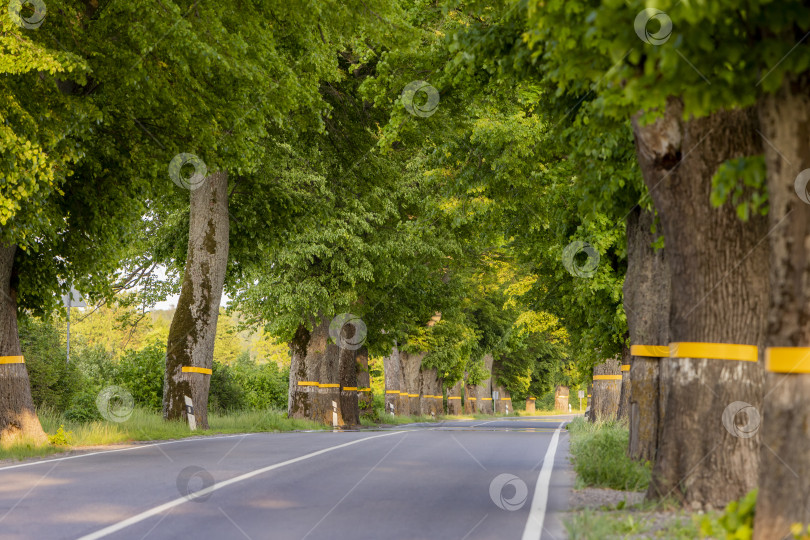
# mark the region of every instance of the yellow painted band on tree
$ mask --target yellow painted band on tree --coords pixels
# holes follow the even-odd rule
[[[621,371],[624,372],[629,372],[631,367],[628,363],[627,365],[622,365],[621,367]]]
[[[481,399],[484,400],[493,400],[493,398],[489,397],[491,398],[485,398],[487,397]]]
[[[370,392],[371,390],[371,388],[369,387],[367,388],[361,388],[357,391],[362,392]]]
[[[527,399],[534,401],[537,399],[534,397],[530,397]]]
[[[0,356],[0,364],[18,364],[25,363],[23,356]]]
[[[340,386],[339,384],[329,383],[324,383],[317,385],[321,388],[339,388]]]
[[[594,375],[593,378],[595,380],[621,380],[623,376],[619,375]]]
[[[810,347],[771,347],[766,349],[765,356],[765,367],[767,371],[781,373],[810,373]]]
[[[409,394],[409,397],[419,397],[419,394]]]
[[[298,384],[298,386],[318,386],[319,384],[320,383],[309,381],[300,381],[296,384]]]
[[[185,366],[181,368],[183,373],[197,373],[211,375],[213,370],[207,368],[193,367]]]
[[[469,397],[468,400],[475,401],[478,399],[474,397]]]
[[[459,396],[449,396],[448,399],[456,399],[460,400],[462,398]]]
[[[400,391],[392,390],[386,390],[385,394],[400,394]]]
[[[669,346],[641,345],[632,345],[630,348],[630,354],[634,356],[654,357],[669,357],[669,353],[670,351]]]
[[[343,387],[342,390],[345,391],[356,391],[359,389],[356,387]]]
[[[711,343],[687,342],[676,342],[669,345],[671,358],[695,358],[699,359],[703,358],[712,359],[748,361],[756,362],[758,359],[758,351],[756,346],[750,345],[733,344]]]

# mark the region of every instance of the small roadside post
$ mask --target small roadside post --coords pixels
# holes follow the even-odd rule
[[[188,396],[184,396],[184,398],[189,427],[191,431],[196,431],[196,420],[194,414],[193,404],[192,399]]]
[[[578,394],[580,405],[579,410],[580,408],[580,412],[582,412],[582,401],[585,396],[585,394],[584,390],[580,390],[579,389]]]

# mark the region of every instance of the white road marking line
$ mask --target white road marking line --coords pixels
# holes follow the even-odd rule
[[[195,492],[189,496],[181,497],[138,514],[127,519],[80,538],[77,540],[96,540],[122,530],[156,515],[197,498],[202,497],[223,488],[243,481],[276,469],[302,461],[336,450],[369,440],[406,432],[403,431],[398,431],[367,437],[330,447],[246,473],[241,475],[215,484]]]
[[[255,432],[250,434],[242,434],[210,437],[181,439],[151,444],[139,445],[125,448],[92,452],[71,456],[35,461],[14,465],[4,467],[0,467],[0,473],[6,470],[68,460],[103,454],[128,451],[184,442],[223,439],[237,437],[242,437],[255,434]]]
[[[541,537],[547,504],[550,481],[557,447],[561,430],[566,422],[562,422],[553,435],[546,453],[541,470],[539,474],[531,504],[530,513],[523,532],[522,540],[539,540]]]

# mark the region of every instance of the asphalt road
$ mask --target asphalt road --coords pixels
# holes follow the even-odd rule
[[[557,512],[565,510],[573,479],[567,463],[568,437],[561,425],[572,417],[527,417],[482,421],[459,421],[371,431],[270,433],[180,440],[0,467],[0,539],[108,538],[115,539],[356,539],[561,539],[566,537]]]

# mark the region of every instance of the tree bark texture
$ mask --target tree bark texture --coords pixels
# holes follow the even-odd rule
[[[785,81],[778,93],[762,99],[759,105],[759,116],[764,136],[769,143],[765,148],[770,209],[769,218],[773,232],[770,236],[770,304],[766,343],[770,347],[810,347],[810,207],[796,192],[796,180],[800,173],[810,167],[810,78],[806,77]],[[790,537],[790,525],[796,522],[808,525],[810,519],[810,373],[767,372],[760,435],[763,443],[760,452],[761,465],[754,532],[755,540]],[[797,186],[808,200],[807,178]]]
[[[419,415],[421,410],[420,381],[420,370],[422,360],[426,354],[411,353],[400,351],[401,370],[403,377],[404,394],[403,399],[403,415]]]
[[[661,220],[671,277],[670,340],[674,342],[697,342],[763,345],[769,288],[761,276],[768,275],[767,219],[753,215],[748,222],[741,222],[731,202],[715,209],[710,203],[711,178],[725,160],[762,153],[762,147],[755,110],[720,111],[708,117],[684,120],[680,101],[669,101],[664,116],[647,127],[633,121],[641,170]],[[660,383],[667,393],[657,454],[648,495],[651,499],[670,496],[693,505],[721,507],[745,494],[757,484],[759,437],[741,438],[732,434],[722,423],[723,412],[736,401],[761,408],[763,371],[759,362],[693,358],[668,359]]]
[[[39,444],[45,443],[47,439],[37,416],[31,393],[29,377],[25,363],[0,363],[0,442],[5,443],[26,440]],[[0,356],[17,357],[22,356],[17,325],[17,280],[14,265],[16,245],[0,245]]]
[[[498,399],[493,401],[495,412],[501,414],[512,413],[514,409],[509,391],[502,385],[498,384],[493,386],[493,394],[496,390],[498,393]]]
[[[462,412],[462,402],[461,397],[462,391],[462,382],[459,381],[447,391],[447,410],[449,415],[460,415]]]
[[[366,411],[370,411],[373,405],[373,395],[370,389],[371,385],[371,378],[370,380],[368,349],[364,346],[357,351],[357,360],[358,378],[357,382],[358,390],[358,406],[361,412]]]
[[[630,377],[629,370],[624,369],[624,365],[630,365],[631,359],[629,348],[625,344],[622,351],[621,386],[620,391],[619,404],[617,412],[617,419],[620,421],[629,419],[630,397]]]
[[[464,384],[464,392],[465,396],[464,403],[464,414],[474,414],[477,412],[478,398],[478,390],[476,385],[468,384]]]
[[[535,398],[529,397],[531,398],[527,398],[526,403],[525,411],[530,414],[536,412]]]
[[[623,299],[631,344],[640,345],[667,346],[669,341],[670,282],[664,249],[654,250],[653,245],[660,233],[653,233],[654,213],[637,207],[627,218],[628,267],[623,288]],[[629,438],[629,456],[635,460],[655,462],[663,403],[662,394],[659,388],[659,369],[667,363],[667,358],[631,357],[630,381]]]
[[[359,389],[358,374],[361,368],[358,362],[358,350],[340,348],[339,372],[340,392],[339,415],[342,421],[340,425],[349,426],[356,426],[360,424],[360,413],[358,387]],[[344,333],[351,332],[352,336],[344,336],[347,338],[353,337],[354,327],[346,323],[340,331]],[[343,342],[350,343],[348,338]]]
[[[593,367],[593,372],[594,376],[591,403],[591,413],[593,421],[608,421],[615,420],[618,412],[621,387],[621,380],[611,379],[607,380],[596,378],[600,376],[620,376],[620,361],[616,359],[610,359]]]
[[[210,383],[210,375],[192,372],[182,372],[182,367],[194,367],[212,369],[217,322],[228,259],[229,245],[228,176],[226,172],[213,173],[198,187],[190,191],[190,215],[188,252],[179,301],[169,331],[165,369],[163,399],[163,417],[168,420],[186,420],[184,396],[192,397],[196,424],[202,429],[208,429],[207,408]]]
[[[384,357],[383,362],[385,382],[385,409],[386,413],[405,414],[400,407],[400,391],[404,391],[404,387],[401,386],[403,378],[399,351],[395,343],[389,356]]]
[[[570,389],[565,386],[557,385],[555,388],[555,410],[567,412],[570,401]]]
[[[436,368],[430,369],[422,367],[420,373],[420,393],[421,397],[420,402],[420,414],[428,416],[436,416],[443,413],[442,396],[442,382],[438,377]]]

